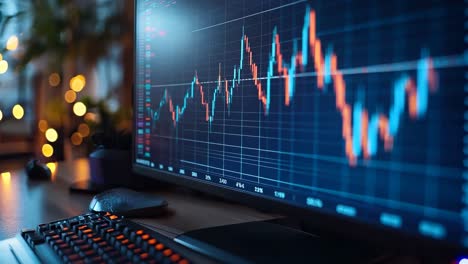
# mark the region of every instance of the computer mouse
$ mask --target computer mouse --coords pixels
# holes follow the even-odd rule
[[[89,210],[92,212],[108,212],[123,216],[136,217],[148,217],[160,215],[164,213],[168,203],[162,198],[152,194],[144,193],[139,192],[124,188],[115,188],[101,193],[94,196],[89,206]]]
[[[35,159],[33,159],[27,163],[25,168],[26,172],[26,173],[30,179],[39,180],[49,180],[51,177],[51,170],[44,164]]]

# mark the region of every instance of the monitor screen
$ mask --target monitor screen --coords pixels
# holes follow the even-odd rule
[[[415,1],[399,0],[387,1],[225,0],[137,0],[136,5],[135,70],[135,125],[134,166],[149,175],[190,184],[202,184],[214,189],[251,195],[252,200],[267,200],[309,212],[319,212],[351,219],[375,227],[384,227],[403,233],[468,247],[468,181],[468,110],[468,78],[465,28],[467,23],[464,1]]]

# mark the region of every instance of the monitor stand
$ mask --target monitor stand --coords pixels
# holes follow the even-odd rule
[[[187,232],[175,238],[177,242],[202,253],[218,257],[221,262],[238,263],[301,263],[305,261],[309,263],[373,263],[386,255],[381,250],[347,240],[339,239],[330,240],[279,224],[269,221],[258,221],[203,229]]]

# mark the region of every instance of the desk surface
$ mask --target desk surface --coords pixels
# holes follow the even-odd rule
[[[75,193],[69,191],[70,184],[77,181],[90,179],[88,159],[80,159],[74,161],[59,163],[51,181],[33,181],[29,180],[23,170],[11,171],[11,177],[0,177],[0,241],[14,236],[23,228],[31,228],[39,224],[73,216],[87,212],[88,205],[93,196],[89,194]],[[185,232],[203,228],[239,223],[272,219],[279,216],[266,214],[244,206],[211,198],[201,197],[185,190],[164,189],[152,192],[165,198],[169,203],[169,209],[171,213],[158,218],[146,219],[133,219],[133,220],[155,228],[158,232],[170,237],[174,237]],[[418,263],[414,257],[399,257],[387,263]],[[2,254],[0,254],[0,259],[6,260]],[[5,244],[0,243],[0,251]]]
[[[74,161],[59,163],[51,181],[30,181],[23,170],[11,171],[11,177],[0,177],[0,240],[14,236],[23,228],[35,227],[39,224],[73,216],[86,212],[93,195],[69,192],[69,186],[72,182],[89,179],[89,168],[87,159],[80,159]],[[154,227],[167,236],[174,237],[184,232],[202,228],[253,221],[260,221],[274,218],[275,217],[244,206],[198,196],[186,191],[171,190],[160,190],[153,192],[163,197],[169,202],[170,213],[159,218],[147,219],[135,219],[135,221]]]

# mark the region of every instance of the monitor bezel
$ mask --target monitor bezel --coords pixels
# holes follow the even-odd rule
[[[290,217],[307,224],[314,230],[320,230],[320,234],[341,235],[346,235],[359,240],[370,243],[375,243],[393,250],[401,250],[408,253],[416,253],[425,256],[457,256],[461,254],[468,254],[468,249],[462,247],[447,240],[439,240],[414,233],[406,232],[381,225],[368,224],[364,221],[336,214],[329,213],[315,208],[305,208],[284,202],[275,198],[253,193],[243,192],[227,186],[223,186],[168,171],[163,171],[149,168],[136,163],[135,146],[136,137],[133,133],[131,150],[132,164],[132,172],[139,176],[168,183],[209,194],[265,212]],[[132,110],[135,116],[136,95],[137,55],[136,45],[137,29],[137,0],[133,0],[133,13],[134,17],[133,34],[133,63]],[[136,123],[132,118],[132,129],[136,131]]]

